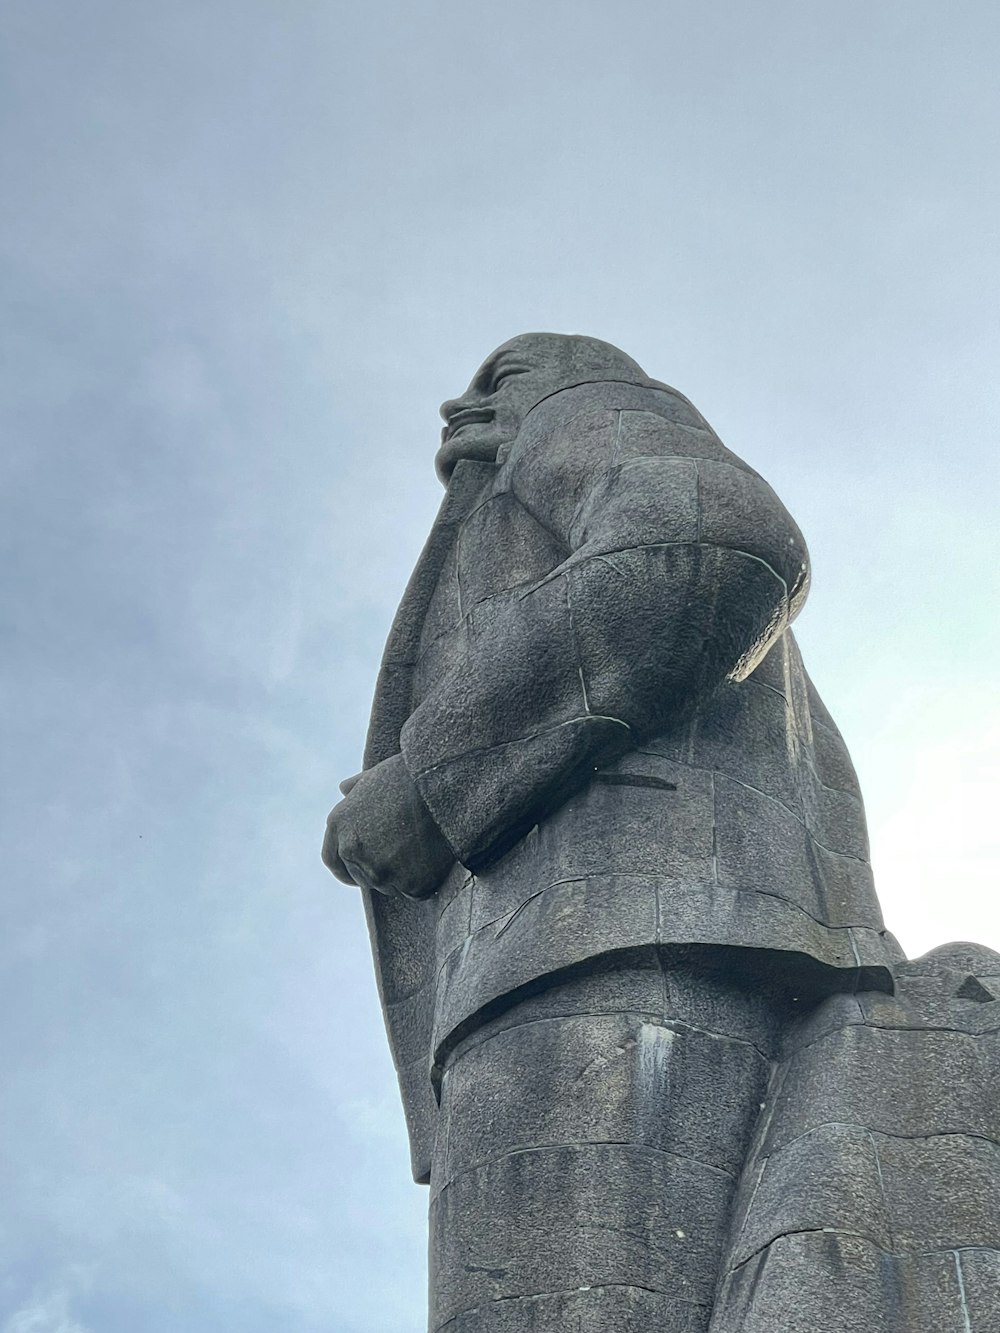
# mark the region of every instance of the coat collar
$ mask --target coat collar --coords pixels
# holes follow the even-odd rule
[[[445,560],[457,537],[459,528],[497,476],[498,463],[467,459],[458,462],[449,481],[441,506],[405,591],[389,633],[376,687],[363,764],[366,769],[398,752],[400,731],[409,714],[411,702],[412,673],[418,656],[422,627]]]

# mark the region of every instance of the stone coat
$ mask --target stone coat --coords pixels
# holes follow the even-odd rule
[[[808,679],[788,626],[808,590],[808,556],[800,532],[769,486],[725,447],[688,401],[664,386],[601,381],[561,390],[535,407],[496,464],[460,460],[391,632],[379,678],[365,759],[366,768],[398,752],[456,856],[455,868],[434,897],[418,902],[364,893],[379,983],[409,1126],[415,1177],[426,1180],[436,1112],[431,1070],[469,1027],[548,976],[602,955],[672,943],[713,943],[793,951],[852,972],[884,968],[899,952],[885,933],[871,879],[864,811],[845,744]]]

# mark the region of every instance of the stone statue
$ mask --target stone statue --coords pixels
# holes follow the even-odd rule
[[[1000,1321],[1000,955],[981,946],[953,943],[894,969],[895,996],[876,993],[830,997],[793,1033],[778,1067],[744,1175],[711,1333],[841,1333],[996,1333]]]
[[[418,1180],[431,1184],[431,1330],[452,1332],[705,1333],[721,1279],[738,1265],[731,1242],[737,1195],[776,1061],[801,1024],[859,994],[891,996],[900,950],[883,926],[871,878],[862,798],[844,742],[807,676],[789,627],[807,595],[809,558],[799,530],[768,484],[724,445],[692,404],[611,345],[586,337],[528,333],[503,345],[486,360],[463,396],[446,403],[437,467],[446,497],[396,616],[380,671],[362,774],[347,781],[329,820],[323,858],[338,879],[361,886]]]

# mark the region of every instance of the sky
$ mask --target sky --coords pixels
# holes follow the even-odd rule
[[[339,779],[358,769],[375,672],[391,616],[442,495],[433,471],[440,401],[457,393],[493,346],[528,329],[583,332],[611,341],[694,400],[728,445],[766,476],[805,531],[815,582],[797,632],[810,671],[850,745],[867,799],[876,876],[887,921],[911,956],[952,938],[1000,946],[1000,715],[997,534],[1000,287],[1000,9],[991,1],[505,0],[170,0],[7,0],[0,18],[0,284],[0,535],[7,573],[1,597],[3,929],[0,953],[0,1333],[420,1333],[424,1319],[425,1191],[413,1184],[358,897],[324,872],[317,851]]]

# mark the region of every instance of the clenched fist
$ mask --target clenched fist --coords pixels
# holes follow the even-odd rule
[[[422,899],[434,893],[456,859],[420,796],[400,754],[396,755],[341,785],[346,797],[330,812],[321,858],[334,875],[344,883],[360,885],[387,895]]]

